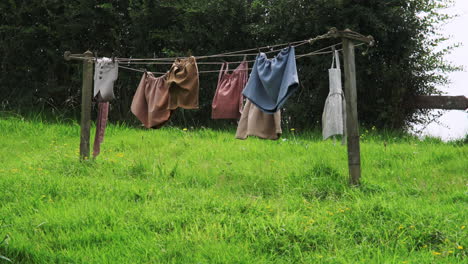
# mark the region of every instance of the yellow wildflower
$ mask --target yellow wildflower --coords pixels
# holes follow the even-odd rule
[[[398,228],[400,230],[404,228],[401,224]]]
[[[427,245],[423,245],[423,248],[427,248]]]
[[[290,131],[295,131],[295,128],[291,128]]]
[[[186,128],[181,129],[184,131],[185,131],[189,130]]]
[[[449,250],[448,253],[451,254],[455,251]]]
[[[435,251],[431,253],[436,256],[438,255],[442,255],[441,254],[440,252],[435,252]]]
[[[461,249],[459,250],[463,249],[463,246],[458,246],[457,249]]]
[[[462,227],[461,225],[461,228],[462,230],[466,228],[467,227],[463,225]]]
[[[411,225],[410,228],[413,229],[416,227],[413,225]]]
[[[118,153],[116,156],[120,158],[124,157],[124,154],[122,153]]]

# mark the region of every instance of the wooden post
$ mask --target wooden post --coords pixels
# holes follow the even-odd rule
[[[342,38],[343,45],[345,80],[346,115],[346,131],[348,139],[347,141],[348,155],[348,162],[350,178],[350,185],[356,186],[360,184],[361,169],[360,166],[360,153],[359,130],[357,106],[356,74],[355,65],[355,54],[353,41],[347,38]]]
[[[341,38],[343,45],[345,80],[346,116],[346,133],[348,138],[347,142],[348,160],[350,179],[349,181],[351,185],[356,186],[360,184],[361,169],[360,164],[360,154],[359,131],[358,115],[357,110],[357,100],[356,79],[355,60],[354,41],[367,44],[369,46],[373,46],[375,43],[373,36],[365,36],[357,32],[346,29],[344,31],[340,31],[335,28],[331,28],[326,37]]]
[[[90,136],[91,114],[92,86],[93,82],[93,62],[91,58],[94,54],[89,50],[84,53],[85,58],[83,62],[83,76],[82,95],[81,122],[80,145],[80,159],[83,160],[88,159],[90,155]]]

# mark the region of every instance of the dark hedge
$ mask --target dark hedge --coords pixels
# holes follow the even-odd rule
[[[420,110],[406,109],[403,105],[415,95],[438,93],[436,86],[447,82],[446,73],[457,69],[442,59],[453,47],[436,52],[435,48],[443,43],[444,37],[436,34],[438,25],[450,19],[439,11],[452,1],[406,0],[383,1],[379,0],[222,0],[132,0],[110,1],[80,0],[71,1],[59,0],[6,0],[0,2],[0,57],[1,61],[0,98],[2,110],[20,110],[31,109],[35,111],[51,110],[62,115],[76,117],[80,107],[81,67],[80,62],[66,62],[63,58],[64,50],[80,53],[88,49],[102,56],[137,57],[204,55],[306,39],[325,33],[332,27],[347,28],[372,36],[377,40],[374,48],[358,47],[356,55],[359,119],[365,125],[400,129],[416,122],[422,122],[431,117]],[[328,70],[332,57],[327,55],[300,59],[297,64],[302,88],[285,105],[283,117],[288,126],[298,128],[320,126],[322,110],[328,91]],[[231,123],[210,120],[210,109],[217,78],[217,73],[201,75],[200,111],[179,110],[174,117],[171,124],[187,126],[217,126]],[[129,111],[132,97],[142,74],[121,70],[116,86],[117,100],[112,103],[111,120],[136,121]],[[323,40],[297,49],[296,53],[300,54],[333,44],[337,40]],[[145,66],[154,71],[166,71],[167,67]],[[199,66],[203,69],[214,70],[218,67]]]

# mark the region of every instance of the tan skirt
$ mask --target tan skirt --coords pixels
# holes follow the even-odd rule
[[[243,110],[238,126],[236,134],[236,139],[245,139],[249,136],[254,136],[265,139],[270,139],[275,140],[279,138],[282,134],[281,125],[281,114],[279,110],[273,114],[268,114],[262,111],[252,103],[248,100]]]

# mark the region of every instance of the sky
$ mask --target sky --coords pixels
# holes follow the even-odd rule
[[[446,59],[455,65],[464,66],[464,71],[448,74],[451,82],[447,87],[439,87],[448,95],[463,95],[468,97],[468,36],[466,28],[468,25],[468,0],[456,0],[455,6],[447,9],[443,13],[460,15],[452,21],[443,26],[443,33],[451,38],[445,44],[462,43],[461,47],[455,49],[452,54],[446,56]],[[428,135],[442,138],[444,140],[449,140],[462,138],[468,134],[468,112],[460,110],[449,110],[438,120],[442,125],[431,123],[422,131],[422,135]]]

